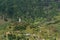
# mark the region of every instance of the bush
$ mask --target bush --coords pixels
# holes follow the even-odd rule
[[[17,31],[20,30],[21,31],[26,30],[26,26],[22,26],[18,25],[20,26],[15,26],[13,30]]]
[[[13,40],[16,39],[16,35],[10,34],[8,34],[8,38],[9,40]]]

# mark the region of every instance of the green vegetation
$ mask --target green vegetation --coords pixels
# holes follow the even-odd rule
[[[60,1],[58,0],[0,0],[0,40],[60,40]],[[21,20],[19,20],[20,17]]]

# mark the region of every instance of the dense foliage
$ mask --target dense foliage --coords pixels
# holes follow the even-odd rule
[[[60,40],[60,35],[59,37],[60,33],[60,1],[58,0],[0,0],[0,40],[30,40],[28,39],[33,40],[45,40],[43,39],[48,40]],[[17,22],[19,21],[19,18],[21,18],[21,22]]]

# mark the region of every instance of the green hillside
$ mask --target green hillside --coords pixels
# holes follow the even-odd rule
[[[0,40],[60,40],[60,0],[0,0]]]

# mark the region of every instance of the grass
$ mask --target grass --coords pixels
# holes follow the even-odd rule
[[[38,28],[30,28],[30,25],[26,25],[26,30],[23,31],[18,30],[19,32],[17,32],[9,29],[9,26],[12,26],[12,25],[15,26],[15,24],[14,23],[10,23],[10,22],[4,23],[4,24],[0,25],[0,39],[3,40],[1,36],[4,35],[5,32],[9,31],[9,32],[12,32],[12,34],[15,34],[17,36],[22,34],[20,34],[21,32],[23,32],[23,33],[28,33],[31,34],[29,38],[30,38],[30,40],[35,40],[35,38],[33,37],[33,34],[36,34],[37,35],[37,37],[39,36],[40,37],[40,39],[46,39],[46,40],[54,40],[54,37],[56,37],[56,40],[59,40],[60,37],[59,34],[60,35],[60,31],[59,31],[60,27],[59,27],[60,25],[56,24],[55,25],[53,24],[52,25],[49,25],[48,26],[44,24],[45,25],[39,26],[39,29]],[[36,29],[38,29],[39,31],[36,31]],[[58,29],[56,33],[55,30]],[[16,25],[20,25],[20,23]],[[24,23],[21,24],[22,26]],[[12,29],[15,27],[12,27]],[[13,32],[15,32],[13,33]],[[26,24],[26,23],[25,23]],[[13,25],[14,24],[14,25]],[[37,26],[36,26],[37,27]],[[53,26],[53,27],[52,27]],[[20,32],[20,33],[19,32]],[[7,38],[8,38],[8,37]]]

